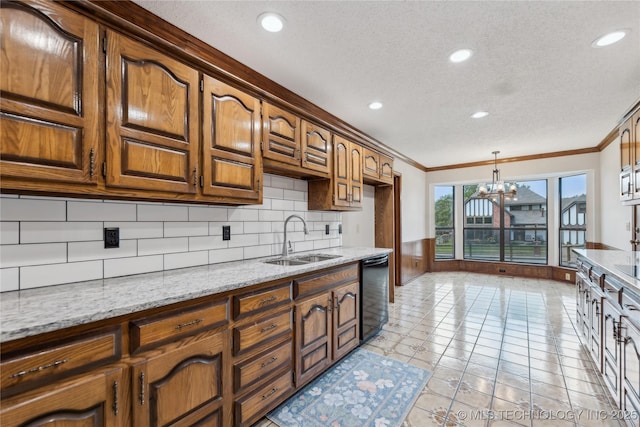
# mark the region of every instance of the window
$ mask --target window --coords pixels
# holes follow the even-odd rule
[[[517,183],[517,194],[515,198],[498,197],[491,199],[477,197],[477,185],[464,186],[464,203],[465,227],[463,235],[464,243],[464,258],[469,259],[514,262],[534,264],[547,264],[547,180],[537,180]]]
[[[435,245],[436,253],[436,259],[453,259],[455,254],[454,247],[455,234],[454,231],[454,186],[435,186],[435,215],[436,241]]]
[[[561,200],[559,237],[560,238],[560,266],[576,267],[576,256],[571,249],[576,248],[581,248],[585,247],[586,233],[586,205],[587,201],[586,190],[586,174],[583,174],[560,178],[559,183],[560,200]]]

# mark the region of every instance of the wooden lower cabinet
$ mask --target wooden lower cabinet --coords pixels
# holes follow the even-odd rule
[[[296,337],[296,386],[299,387],[315,377],[359,345],[359,282],[339,286],[333,289],[301,301],[295,305]]]
[[[93,426],[98,427],[108,426],[119,427],[128,425],[127,421],[128,411],[128,388],[122,367],[112,367],[95,371],[69,380],[63,381],[18,395],[8,399],[3,399],[0,411],[0,424],[4,427],[27,426],[87,427]]]
[[[223,410],[230,405],[230,380],[226,366],[230,357],[228,330],[210,335],[205,334],[167,346],[149,353],[141,362],[132,364],[131,373],[133,426],[154,426],[230,425]]]

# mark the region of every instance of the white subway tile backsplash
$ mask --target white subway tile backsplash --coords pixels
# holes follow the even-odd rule
[[[67,261],[67,243],[51,243],[47,244],[0,245],[0,268],[14,267],[45,264],[63,263]]]
[[[73,262],[91,260],[98,260],[115,258],[132,257],[137,256],[137,240],[120,240],[120,248],[104,248],[104,241],[82,242],[70,242],[68,245],[68,262]]]
[[[228,221],[258,221],[259,217],[259,210],[252,210],[244,209],[241,207],[236,208],[229,208],[228,215]]]
[[[217,236],[195,237],[189,237],[189,251],[197,251],[206,250],[228,248],[228,242],[222,240],[222,235]],[[233,233],[232,238],[233,240]]]
[[[98,201],[92,202],[87,202],[67,201],[67,221],[136,221],[136,204],[128,203],[124,203],[102,202]]]
[[[243,248],[244,252],[244,259],[250,259],[254,258],[265,257],[273,255],[272,250],[270,244],[265,246],[252,246]]]
[[[273,175],[271,177],[271,187],[285,189],[294,189],[294,183],[295,179],[290,178],[281,176]]]
[[[137,221],[189,221],[189,207],[185,206],[165,205],[147,205],[139,204],[137,210]]]
[[[9,244],[19,244],[19,222],[0,221],[0,245]]]
[[[295,218],[289,223],[287,240],[291,240],[295,252],[342,245],[342,238],[337,233],[337,226],[341,221],[341,213],[308,211],[308,183],[303,180],[264,174],[263,204],[236,207],[177,204],[140,201],[121,201],[4,195],[0,197],[0,291],[119,276],[275,255],[281,254],[285,219],[294,214],[306,219],[310,234],[304,235],[302,222]],[[105,250],[103,240],[103,227],[118,227],[120,231],[120,248]],[[222,241],[222,225],[231,226],[231,241]],[[331,234],[324,235],[325,224],[330,224]]]
[[[209,222],[214,221],[227,221],[227,208],[217,207],[208,207],[210,206],[202,207],[198,206],[196,207],[189,207],[188,216],[189,214],[189,221],[205,221]]]
[[[209,255],[209,263],[211,264],[241,260],[243,259],[243,248],[230,248],[228,249],[216,249],[208,251]]]
[[[263,200],[266,199],[283,199],[284,197],[284,190],[280,188],[266,187],[265,186],[263,196]]]
[[[169,254],[164,254],[164,269],[166,270],[189,267],[204,265],[208,264],[208,251],[201,251],[197,252],[189,252]]]
[[[284,212],[282,211],[266,210],[260,210],[259,213],[259,221],[263,222],[268,221],[284,221]]]
[[[228,241],[228,247],[232,248],[235,247],[254,246],[259,244],[259,234],[244,234],[235,236],[232,235],[231,240]]]
[[[103,227],[119,227],[120,239],[132,239],[155,238],[163,237],[164,229],[162,222],[105,222]]]
[[[141,256],[170,253],[183,252],[187,252],[189,249],[189,237],[175,237],[173,238],[147,239],[142,239],[138,240],[138,255]]]
[[[164,237],[193,236],[204,236],[209,235],[209,224],[206,222],[166,222],[164,225]]]
[[[108,260],[104,260],[104,277],[106,278],[137,274],[159,271],[163,271],[163,255],[152,255],[154,256],[149,256],[126,258],[120,258]]]
[[[0,270],[0,292],[14,291],[19,289],[19,268],[6,268]]]
[[[103,261],[89,261],[82,262],[23,267],[20,268],[20,289],[25,289],[41,287],[66,283],[101,279],[103,271]]]
[[[271,222],[244,222],[244,233],[271,233]]]
[[[272,209],[275,210],[293,210],[294,208],[294,201],[290,200],[285,200],[273,199],[272,202]]]
[[[20,228],[20,244],[31,243],[64,242],[84,241],[99,240],[103,239],[103,222],[76,222],[22,222]]]
[[[0,200],[0,218],[4,221],[65,221],[67,218],[67,203],[63,200],[49,200],[35,199],[9,198],[3,196]]]

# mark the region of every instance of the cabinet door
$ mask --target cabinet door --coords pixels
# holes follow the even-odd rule
[[[331,135],[329,131],[304,120],[303,119],[301,131],[302,166],[307,169],[318,171],[330,176],[331,170],[331,158],[332,154]]]
[[[72,380],[59,383],[3,400],[0,412],[0,424],[4,427],[25,426],[88,427],[94,426],[99,427],[110,426],[117,427],[124,426],[124,417],[127,412],[125,398],[128,394],[126,383],[123,379],[123,372],[121,368],[113,368],[81,376]]]
[[[333,316],[333,323],[334,327],[333,336],[333,360],[335,361],[341,358],[359,345],[359,297],[359,284],[358,282],[341,286],[333,291],[333,301],[334,305]]]
[[[350,188],[350,207],[361,207],[362,203],[363,191],[362,159],[363,159],[362,147],[354,143],[350,143],[350,153],[349,157],[350,167],[349,190]]]
[[[363,175],[378,180],[380,175],[380,155],[374,151],[364,148],[363,171]]]
[[[634,159],[633,166],[634,198],[640,198],[640,185],[637,184],[640,183],[640,110],[633,115],[631,120],[632,126],[632,130],[631,135],[633,143],[633,147]]]
[[[95,160],[99,138],[98,69],[99,33],[97,24],[53,2],[35,1],[20,3],[2,1],[0,17],[0,55],[0,126],[2,133],[0,140],[0,170],[3,178],[12,178],[69,183],[94,184],[97,179]],[[3,182],[3,188],[11,184]]]
[[[591,354],[599,369],[601,369],[601,337],[602,315],[602,298],[600,294],[593,289],[591,293],[590,304],[589,329],[590,330],[589,349]]]
[[[621,409],[631,414],[636,414],[636,417],[628,419],[632,425],[637,427],[640,423],[637,417],[640,412],[640,330],[632,323],[627,319],[623,318],[622,337],[622,350],[621,354],[622,360],[622,370],[621,374],[622,384],[622,392]]]
[[[225,389],[230,386],[230,379],[222,365],[229,363],[228,331],[224,331],[195,341],[177,343],[155,353],[151,353],[144,361],[132,367],[133,426],[190,426],[195,424],[214,425],[223,425],[223,404],[229,404],[228,393]]]
[[[389,157],[385,156],[381,154],[380,157],[380,180],[388,184],[393,184],[393,159]]]
[[[107,99],[106,184],[110,186],[183,193],[195,193],[196,186],[199,133],[199,76],[197,71],[147,46],[107,29]]]
[[[331,363],[332,323],[332,305],[331,294],[323,293],[317,296],[296,304],[295,311],[296,327],[296,387],[305,383],[327,368]]]
[[[263,157],[298,166],[301,164],[301,152],[300,133],[301,119],[294,114],[265,102],[263,105],[262,115],[263,141]]]
[[[351,164],[350,159],[350,142],[338,136],[334,136],[334,162],[333,181],[334,185],[333,194],[333,204],[336,206],[341,206],[348,207],[350,203],[350,168]]]
[[[603,326],[602,331],[603,351],[603,375],[607,386],[611,392],[617,405],[620,406],[620,382],[619,377],[620,369],[619,365],[620,359],[620,346],[618,340],[621,315],[608,299],[604,299],[602,304],[603,310]]]
[[[632,139],[632,119],[629,119],[620,127],[619,132],[620,156],[620,200],[627,200],[631,199],[634,193],[634,184],[632,180],[633,176],[633,169],[634,145]]]
[[[260,203],[262,199],[261,185],[262,171],[262,164],[260,152],[260,101],[241,91],[208,76],[204,76],[203,123],[203,174],[202,191],[204,195],[228,198],[254,203]]]

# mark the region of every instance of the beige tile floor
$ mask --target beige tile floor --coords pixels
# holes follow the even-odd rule
[[[575,290],[573,285],[560,282],[455,272],[451,273],[427,273],[402,287],[396,288],[395,303],[390,305],[390,319],[383,331],[365,345],[366,349],[431,370],[432,376],[403,423],[405,427],[451,426],[555,426],[560,427],[583,426],[624,426],[610,416],[616,414],[607,392],[587,353],[581,346],[574,329],[575,309]],[[276,426],[264,418],[255,425],[262,427]]]

